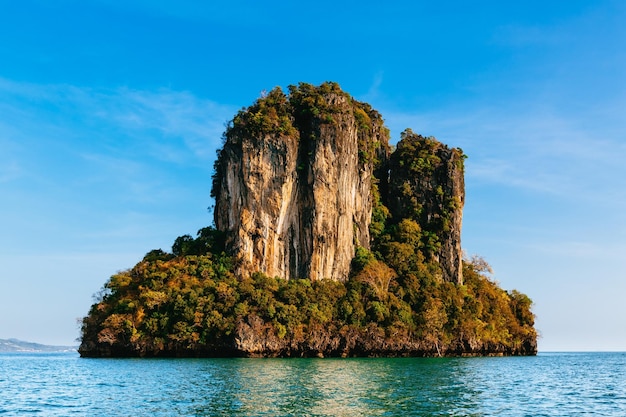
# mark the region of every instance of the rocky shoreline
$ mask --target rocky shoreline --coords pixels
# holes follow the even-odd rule
[[[161,344],[115,344],[86,342],[80,346],[79,352],[82,357],[224,357],[277,358],[297,358],[398,357],[468,357],[491,356],[533,356],[537,354],[537,339],[529,338],[513,346],[508,346],[501,343],[482,342],[477,340],[456,340],[447,344],[429,343],[415,339],[405,333],[386,337],[384,329],[372,325],[364,329],[356,329],[345,326],[340,329],[318,326],[309,333],[298,338],[279,338],[270,326],[257,317],[238,323],[236,335],[232,338],[208,344],[183,345],[172,342]]]
[[[518,291],[504,291],[491,277],[491,267],[481,258],[464,259],[460,240],[465,196],[463,151],[405,129],[395,147],[389,146],[389,133],[380,114],[368,104],[357,101],[330,81],[317,87],[302,82],[285,93],[278,87],[237,113],[224,132],[224,144],[216,159],[211,195],[215,198],[214,225],[199,230],[196,239],[187,234],[176,239],[169,254],[160,249],[151,250],[135,267],[112,276],[82,324],[81,356],[161,356],[290,357],[535,355],[537,350],[531,299]]]

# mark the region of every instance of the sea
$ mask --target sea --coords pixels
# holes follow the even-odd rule
[[[626,416],[626,353],[541,353],[535,357],[434,358],[282,359],[84,359],[73,353],[0,353],[0,416],[321,416]]]

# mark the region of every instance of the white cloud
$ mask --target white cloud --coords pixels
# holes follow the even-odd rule
[[[553,195],[562,198],[600,202],[604,194],[620,186],[620,178],[626,178],[626,149],[621,124],[596,122],[593,126],[588,124],[584,114],[573,114],[565,115],[545,104],[526,102],[506,105],[498,108],[474,103],[465,103],[454,108],[440,109],[418,113],[407,113],[382,111],[391,130],[395,133],[407,127],[425,135],[432,135],[450,146],[461,147],[468,156],[466,174],[469,180],[500,185]],[[622,102],[606,103],[604,112],[611,114],[618,108],[623,108]],[[626,195],[618,203],[626,205]]]
[[[376,73],[367,93],[361,98],[361,101],[369,102],[377,99],[380,95],[380,88],[383,82],[384,71],[380,71]]]
[[[41,85],[16,82],[0,78],[0,183],[5,203],[1,209],[0,229],[5,230],[11,245],[2,247],[14,253],[26,253],[65,245],[70,250],[77,245],[92,250],[109,250],[118,246],[147,248],[168,244],[178,234],[192,232],[211,222],[205,208],[211,204],[209,196],[213,160],[216,148],[220,145],[224,122],[233,116],[235,108],[197,97],[190,93],[168,90],[144,91],[125,88],[95,89],[64,85]],[[38,233],[36,249],[29,245],[26,237]]]
[[[204,159],[212,155],[215,148],[219,144],[225,123],[233,116],[236,106],[218,104],[210,100],[199,98],[188,92],[163,89],[152,91],[132,90],[124,87],[115,89],[95,89],[64,85],[41,85],[15,82],[0,78],[0,95],[4,100],[5,117],[0,122],[13,131],[19,131],[28,124],[39,126],[43,137],[33,139],[43,139],[51,128],[55,127],[65,133],[71,132],[71,137],[82,136],[103,138],[103,131],[131,135],[136,139],[140,138],[146,146],[166,146],[170,141],[178,146],[182,145],[196,157]],[[107,138],[110,144],[117,138]],[[12,114],[10,120],[6,113]]]
[[[155,91],[132,90],[127,88],[95,89],[64,85],[42,85],[16,82],[0,78],[0,140],[4,153],[0,157],[0,183],[9,181],[25,172],[31,179],[52,188],[65,189],[69,184],[114,183],[129,190],[128,194],[138,195],[142,189],[153,188],[144,195],[157,195],[158,181],[162,186],[168,170],[203,170],[208,185],[216,150],[220,145],[225,123],[235,113],[234,106],[218,104],[210,100],[199,98],[188,92],[163,89]]]
[[[174,139],[180,139],[182,143],[196,158],[205,159],[213,156],[215,148],[219,145],[225,123],[233,116],[235,110],[233,106],[220,105],[209,100],[202,100],[187,92],[160,90],[155,92],[124,89],[119,89],[113,94],[100,96],[100,100],[107,105],[103,106],[98,102],[94,103],[100,105],[96,113],[99,117],[109,119],[124,129],[136,132],[157,132],[161,135],[163,140],[153,145],[158,155],[169,155],[172,160],[180,160],[172,146],[168,146],[168,142],[174,142],[178,144]]]
[[[567,241],[564,240],[556,242],[536,242],[528,247],[533,250],[562,258],[577,260],[598,261],[607,261],[614,262],[618,259],[621,259],[626,251],[626,245],[622,243],[608,242],[599,243],[596,241]]]

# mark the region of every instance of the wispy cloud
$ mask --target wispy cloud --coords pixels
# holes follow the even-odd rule
[[[367,92],[361,99],[366,102],[375,101],[380,95],[380,89],[383,82],[384,76],[383,70],[375,74],[374,78]]]
[[[532,244],[529,248],[535,251],[542,252],[552,256],[557,256],[561,258],[568,258],[578,260],[597,261],[607,261],[614,262],[622,257],[626,251],[626,247],[623,243],[609,242],[600,245],[597,241],[592,242],[579,240],[566,242],[562,241],[556,242],[544,242]]]
[[[125,133],[137,139],[140,135],[145,141],[144,145],[155,145],[159,142],[174,142],[187,148],[196,157],[205,159],[219,142],[225,124],[232,116],[237,107],[230,105],[223,105],[210,100],[197,97],[188,92],[163,89],[152,91],[133,90],[123,87],[115,89],[100,89],[84,88],[67,85],[41,85],[15,82],[0,78],[0,95],[4,100],[3,109],[18,117],[17,120],[5,118],[2,123],[16,130],[20,130],[29,122],[48,127],[53,126],[66,130],[72,130],[73,135],[84,134],[97,137],[101,128],[108,132]],[[117,139],[109,138],[109,143]]]
[[[586,114],[562,114],[556,109],[528,102],[523,110],[520,105],[495,108],[477,103],[468,103],[464,106],[417,113],[385,112],[387,123],[394,133],[410,127],[417,132],[427,135],[433,135],[451,146],[461,147],[469,156],[466,173],[470,181],[486,182],[574,199],[585,198],[598,201],[599,196],[613,188],[617,177],[626,178],[626,145],[620,125],[595,123],[591,129],[585,124]],[[603,112],[609,114],[623,106],[621,102],[605,103],[607,107]],[[623,202],[626,206],[626,196]]]
[[[163,89],[152,91],[135,90],[127,88],[97,89],[65,85],[45,85],[17,82],[0,78],[0,184],[3,200],[0,228],[19,241],[35,233],[48,238],[38,240],[38,246],[44,247],[53,240],[104,250],[149,238],[169,241],[178,234],[192,231],[211,221],[205,209],[209,204],[210,179],[215,151],[220,144],[224,123],[233,116],[235,107],[198,97],[188,92]],[[13,251],[34,250],[32,246],[19,246]]]
[[[123,88],[98,90],[67,85],[41,85],[16,82],[0,78],[0,139],[4,153],[0,158],[0,181],[8,181],[23,171],[49,181],[51,172],[60,177],[71,165],[73,179],[83,182],[106,178],[110,181],[116,178],[128,185],[133,183],[133,179],[144,183],[147,173],[153,173],[155,161],[185,167],[199,167],[210,172],[216,149],[220,146],[225,123],[234,115],[234,106],[218,104],[210,100],[199,98],[188,92],[167,90],[145,91]]]
[[[90,103],[94,115],[100,118],[109,120],[121,128],[134,133],[154,132],[158,138],[150,144],[154,149],[156,156],[160,155],[175,161],[181,161],[181,157],[172,144],[178,147],[182,145],[196,157],[200,159],[205,159],[213,156],[214,150],[219,144],[225,123],[231,118],[235,110],[234,106],[221,105],[209,100],[199,99],[190,93],[166,90],[152,91],[141,91],[122,88],[111,94],[99,94],[96,100]]]

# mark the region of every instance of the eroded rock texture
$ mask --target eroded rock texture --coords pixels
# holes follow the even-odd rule
[[[407,218],[415,219],[421,227],[421,237],[424,253],[433,260],[439,263],[444,280],[459,284],[463,283],[462,266],[461,233],[463,209],[465,199],[464,178],[464,162],[465,156],[459,148],[449,148],[433,138],[417,135],[408,129],[402,133],[402,137],[390,159],[389,168],[389,186],[387,203],[393,218],[397,221]]]
[[[238,275],[247,276],[257,271],[284,278],[330,279],[344,281],[348,278],[356,244],[369,249],[372,206],[379,193],[372,193],[373,184],[379,184],[380,201],[389,208],[393,220],[414,219],[421,228],[421,252],[441,266],[442,279],[460,284],[462,280],[461,228],[464,199],[463,154],[460,149],[449,148],[432,138],[425,138],[407,129],[393,154],[389,156],[388,133],[379,114],[368,105],[354,100],[334,83],[325,83],[318,87],[307,84],[291,87],[288,96],[278,88],[237,114],[225,134],[225,143],[218,158],[212,192],[216,199],[215,226],[227,234],[227,246],[236,259]]]
[[[371,187],[373,171],[386,160],[388,153],[388,133],[379,114],[368,105],[354,100],[333,83],[325,83],[318,87],[305,84],[290,88],[289,96],[277,88],[248,108],[239,112],[225,134],[225,143],[217,161],[213,189],[216,200],[215,223],[218,229],[227,233],[227,246],[235,256],[238,274],[247,275],[259,271],[271,276],[290,278],[330,279],[342,281],[347,280],[356,245],[370,247],[369,228],[372,209]]]

